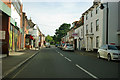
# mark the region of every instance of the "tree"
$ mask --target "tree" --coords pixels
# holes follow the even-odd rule
[[[70,29],[71,25],[71,24],[64,23],[58,28],[60,29],[56,29],[55,36],[54,34],[53,38],[55,42],[56,43],[61,41],[61,38],[65,36]]]
[[[47,35],[45,39],[45,41],[53,44],[54,42],[53,37],[49,35]]]

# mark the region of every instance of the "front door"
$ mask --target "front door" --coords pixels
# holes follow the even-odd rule
[[[81,49],[80,46],[81,48],[80,44],[80,40],[79,43],[79,50]]]
[[[75,46],[75,50],[77,50],[77,39],[75,39],[74,42]]]

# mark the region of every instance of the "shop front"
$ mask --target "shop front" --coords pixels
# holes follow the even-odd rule
[[[10,23],[11,9],[5,4],[1,1],[0,0],[0,5],[3,5],[1,6],[0,7],[0,50],[1,48],[0,53],[9,55],[9,33]]]
[[[26,49],[30,49],[33,48],[34,43],[34,39],[32,35],[28,34],[26,34],[25,41],[25,45]]]

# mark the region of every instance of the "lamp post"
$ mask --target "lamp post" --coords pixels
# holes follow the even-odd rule
[[[108,25],[109,27],[108,22],[109,18],[108,20],[109,16],[108,17],[109,13],[108,2],[107,3],[103,3],[106,4],[106,40],[106,44],[108,44],[108,40],[109,36],[108,38],[109,35],[108,30]],[[105,7],[103,6],[105,5],[101,4],[100,9],[102,9],[102,11]]]

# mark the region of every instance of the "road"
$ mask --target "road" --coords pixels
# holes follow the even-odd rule
[[[97,59],[96,57],[85,55],[78,54],[73,52],[65,51],[63,51],[58,48],[56,48],[52,46],[51,48],[45,48],[41,49],[39,53],[33,58],[23,66],[18,69],[6,77],[11,78],[93,78],[97,79],[102,78],[118,78],[119,74],[118,72],[119,62],[114,61],[108,62],[107,60],[101,59]]]

